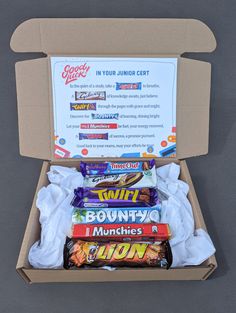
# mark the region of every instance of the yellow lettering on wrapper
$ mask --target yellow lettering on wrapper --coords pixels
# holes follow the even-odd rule
[[[132,198],[132,202],[136,202],[139,192],[139,190],[135,190],[134,193],[133,197]]]
[[[113,255],[113,257],[115,260],[119,260],[125,258],[130,248],[130,244],[128,243],[121,243],[119,244],[118,244],[116,249]]]
[[[114,199],[118,199],[119,197],[120,191],[121,190],[117,189],[114,194],[113,200]]]
[[[103,193],[103,196],[105,200],[109,200],[110,198],[109,191],[108,193],[106,189]]]
[[[127,189],[124,197],[124,200],[128,200],[129,195],[135,193],[132,191],[128,190]]]
[[[107,191],[109,192],[104,192],[104,198],[107,200],[114,199],[115,195],[114,191],[112,190]]]
[[[127,256],[128,259],[133,259],[137,253],[138,258],[141,259],[143,258],[145,253],[148,246],[148,244],[144,243],[136,243],[132,245],[130,250]]]
[[[120,190],[119,199],[122,200],[124,199],[124,197],[126,190],[125,189],[122,189]]]
[[[116,247],[116,244],[111,244],[109,248],[109,250],[107,254],[107,258],[105,259],[109,259],[108,260],[112,258],[113,253]]]
[[[101,189],[99,190],[91,190],[91,192],[97,194],[100,201],[103,202],[103,201],[112,199],[117,200],[115,199],[124,200],[128,200],[129,196],[132,195],[132,202],[136,202],[139,192],[139,190],[133,190],[135,191],[130,190],[120,189],[114,191],[114,190]]]
[[[99,259],[106,259],[107,253],[108,252],[104,250],[106,250],[106,246],[100,246],[98,250],[96,258]]]
[[[100,201],[104,201],[105,200],[103,196],[103,195],[106,191],[108,189],[103,189],[99,190],[91,190],[92,193],[98,194],[99,199]]]

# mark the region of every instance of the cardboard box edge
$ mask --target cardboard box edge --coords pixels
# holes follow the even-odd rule
[[[31,223],[32,217],[33,219],[33,214],[32,209],[36,201],[37,196],[37,192],[41,187],[42,182],[41,184],[40,178],[38,181],[36,189],[33,200],[30,210],[26,225],[22,241],[17,262],[16,269],[20,269],[24,267],[25,263],[24,261],[26,256],[28,253],[28,251],[26,251],[25,243],[27,239],[29,236],[28,230]],[[41,169],[39,178],[41,177],[42,173],[45,172],[48,165],[48,161],[44,161]]]
[[[63,282],[63,280],[47,281],[47,279],[44,281],[41,280],[39,281],[31,279],[27,272],[37,270],[30,268],[28,269],[24,267],[24,261],[26,257],[26,251],[21,248],[16,269],[20,275],[26,282],[31,284],[34,283],[50,283]],[[194,199],[195,203],[197,207],[198,214],[203,218],[199,221],[200,225],[205,227],[204,221],[194,187],[192,181],[188,168],[187,164],[185,160],[176,160],[172,159],[166,160],[162,160],[168,163],[172,161],[175,161],[179,163],[184,171],[185,177],[187,182],[193,187],[191,190],[192,195],[195,194],[196,199]],[[206,280],[213,272],[217,267],[217,263],[214,255],[208,259],[208,263],[201,268],[208,269],[204,276],[193,279],[184,278],[178,279],[146,279],[147,282],[151,280],[155,281],[162,280]],[[45,175],[47,168],[50,163],[49,161],[44,161],[42,167],[35,195],[36,198],[38,188],[41,188],[43,179],[42,175]],[[100,280],[102,279],[87,280],[83,278],[77,281],[73,281],[66,280],[65,283],[70,282],[90,282],[94,281],[98,282],[105,281],[112,281],[112,279]],[[25,241],[29,235],[27,232],[27,227],[30,222],[30,217],[29,219],[26,228],[22,243],[23,248]],[[121,280],[116,279],[113,281],[125,281]],[[145,279],[140,279],[139,281],[145,281]],[[35,202],[35,198],[32,206],[32,208]],[[132,281],[138,281],[134,279]]]
[[[129,270],[129,275],[132,271],[131,277],[125,274],[126,269],[121,269],[114,271],[110,272],[106,270],[93,269],[89,270],[89,278],[83,269],[83,274],[79,277],[71,276],[76,272],[77,275],[80,271],[75,271],[65,270],[59,275],[55,273],[53,269],[25,269],[25,273],[30,279],[30,284],[41,283],[92,283],[96,282],[100,283],[107,282],[124,282],[128,281],[131,282],[140,281],[138,282],[147,281],[191,281],[189,280],[201,281],[205,280],[210,275],[212,271],[212,267],[206,266],[198,267],[194,267],[178,268],[171,269],[167,271],[163,269],[157,269],[162,272],[162,273],[172,271],[172,275],[166,276],[160,275],[159,277],[157,271],[154,276],[152,274],[155,269],[146,269],[151,271],[151,276],[149,272],[147,278],[146,273],[140,273],[140,275],[137,274],[137,269],[133,268]],[[192,274],[180,275],[179,269],[182,272],[186,270],[190,270]],[[66,272],[69,274],[67,276]],[[176,275],[177,272],[177,279]]]
[[[29,278],[26,273],[25,273],[23,268],[21,267],[16,267],[16,271],[20,277],[24,280],[24,282],[28,284],[32,284],[31,280]]]
[[[209,269],[208,273],[206,273],[206,275],[201,279],[204,281],[208,279],[217,268],[218,267],[217,262],[214,264],[212,263],[208,265]]]
[[[46,17],[44,18],[35,18],[27,19],[18,24],[11,36],[10,41],[10,48],[15,52],[48,52],[47,46],[42,45],[44,34],[45,29],[48,30],[52,24],[61,23],[62,30],[70,29],[70,23],[75,23],[82,27],[82,26],[86,27],[85,23],[96,25],[110,28],[111,22],[118,24],[121,23],[139,23],[147,21],[150,24],[156,23],[160,25],[164,23],[175,23],[175,27],[179,27],[180,24],[185,31],[186,39],[183,40],[186,47],[182,47],[178,49],[180,53],[189,52],[213,52],[216,48],[217,44],[215,36],[209,26],[199,19],[193,18],[119,18],[121,17],[113,18],[50,18]],[[201,33],[203,39],[197,45],[192,39],[193,36],[199,37]],[[202,46],[206,47],[203,50]]]

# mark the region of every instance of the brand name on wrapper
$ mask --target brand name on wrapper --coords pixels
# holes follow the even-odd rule
[[[92,175],[90,178],[93,183],[97,183],[102,182],[107,179],[108,176],[109,178],[109,180],[112,181],[117,181],[115,180],[119,179],[119,174],[109,174],[107,177],[106,175],[100,176],[96,176],[92,177]]]
[[[85,78],[90,68],[86,63],[76,66],[74,66],[66,65],[62,73],[62,77],[65,81],[65,85],[66,85],[74,81],[75,81],[81,77],[81,78]]]
[[[139,162],[128,162],[124,163],[111,163],[110,165],[112,170],[113,169],[119,170],[130,169],[138,169],[139,167]]]
[[[111,210],[103,211],[104,210],[96,211],[88,210],[86,213],[85,219],[84,223],[105,223],[103,222],[113,223],[117,222],[122,223],[132,222],[133,223],[137,222],[142,223],[146,221],[150,214],[151,214],[150,220],[151,219],[156,222],[156,219],[151,217],[155,215],[154,214],[158,215],[159,214],[157,210],[153,210],[149,212],[148,209],[146,210],[123,210],[115,211]]]
[[[125,235],[129,235],[133,236],[138,235],[142,235],[143,233],[143,232],[142,228],[133,228],[129,226],[128,227],[124,227],[124,226],[114,229],[106,229],[101,226],[97,227],[96,225],[93,230],[92,236],[96,237],[103,236],[117,236],[121,235],[121,236]]]
[[[132,202],[136,202],[139,192],[139,190],[128,190],[122,189],[112,190],[102,189],[100,190],[93,190],[90,192],[97,194],[100,201],[103,202],[111,199],[118,200],[128,200],[130,196],[132,198],[130,199]]]
[[[134,208],[132,209],[128,208],[124,208],[96,209],[93,208],[84,210],[80,209],[76,209],[73,213],[73,224],[99,224],[130,223],[134,223],[138,224],[143,223],[158,223],[160,218],[159,214],[158,207],[148,207],[146,208],[138,209]]]
[[[111,244],[109,248],[105,246],[105,245],[98,248],[97,255],[97,259],[104,259],[108,260],[112,258],[115,260],[120,260],[125,258],[130,259],[134,259],[134,257],[136,257],[141,260],[144,256],[148,246],[148,244],[144,243],[137,243],[132,245],[129,243],[121,243],[119,244]]]

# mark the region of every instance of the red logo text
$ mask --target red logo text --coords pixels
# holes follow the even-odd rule
[[[84,64],[80,65],[74,67],[74,66],[67,65],[64,67],[64,71],[62,73],[62,77],[65,81],[65,85],[66,85],[74,81],[75,81],[80,78],[80,77],[85,78],[90,68],[85,62]]]

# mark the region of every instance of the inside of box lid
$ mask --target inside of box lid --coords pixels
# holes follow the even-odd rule
[[[11,48],[17,52],[43,52],[47,54],[79,54],[102,55],[106,54],[110,55],[131,54],[175,54],[180,55],[185,52],[210,52],[214,50],[216,46],[216,41],[214,36],[210,29],[201,21],[193,19],[165,19],[105,18],[76,18],[46,18],[42,19],[33,19],[26,21],[17,27],[11,39]]]
[[[136,56],[141,54],[147,56],[165,53],[180,54],[187,51],[194,51],[209,52],[215,49],[216,44],[214,36],[207,26],[200,21],[189,19],[32,19],[21,24],[14,33],[11,40],[11,48],[18,52],[33,52],[40,51],[50,54],[58,53],[61,55],[66,53],[79,55],[83,54],[108,55],[113,55]],[[33,60],[16,63],[16,72],[18,107],[20,142],[20,150],[22,155],[52,160],[54,159],[53,147],[54,143],[51,112],[52,98],[49,63],[47,58]],[[208,153],[209,108],[210,86],[210,66],[207,62],[178,58],[177,95],[177,115],[176,119],[177,133],[177,150],[176,155],[179,159]],[[96,36],[93,35],[96,28]]]
[[[50,85],[50,75],[48,62],[47,58],[19,62],[16,65],[17,96],[18,100],[19,133],[20,141],[20,151],[22,155],[51,160],[54,160],[53,151],[54,140],[52,129],[53,122],[51,116],[51,107],[52,103]],[[177,158],[180,159],[208,153],[209,112],[210,84],[210,64],[194,60],[179,58],[178,63],[177,103],[177,116],[176,120],[177,132]]]

